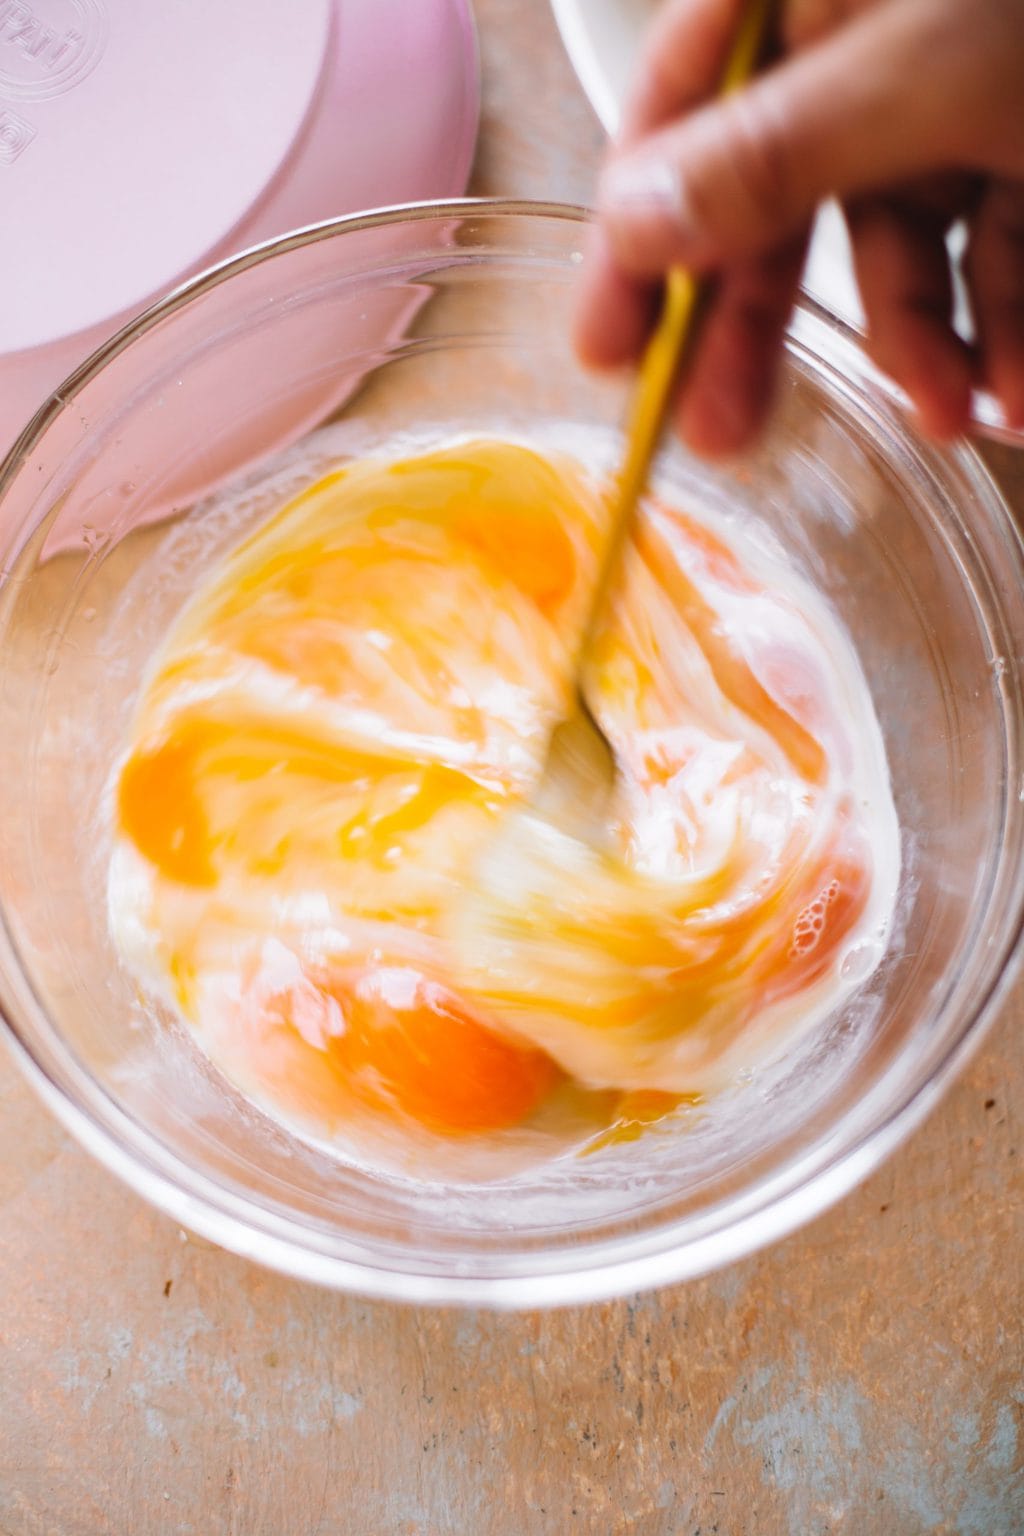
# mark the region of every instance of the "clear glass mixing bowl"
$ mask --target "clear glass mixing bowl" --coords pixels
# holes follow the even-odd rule
[[[1005,991],[1021,931],[1024,821],[1019,661],[1024,630],[1024,570],[1020,540],[999,494],[970,448],[939,452],[920,441],[849,335],[821,313],[803,309],[793,326],[779,412],[763,447],[744,463],[713,470],[672,449],[664,466],[681,495],[760,522],[831,600],[857,645],[886,739],[904,845],[898,921],[883,965],[823,1029],[665,1132],[483,1187],[416,1184],[355,1169],[291,1134],[247,1103],[207,1063],[183,1028],[141,997],[111,948],[104,903],[108,777],[150,655],[204,568],[260,514],[259,497],[223,499],[225,481],[254,482],[317,422],[333,417],[341,440],[362,444],[426,425],[525,425],[554,418],[618,426],[625,382],[584,376],[568,349],[567,310],[585,225],[581,212],[562,206],[458,203],[401,209],[314,227],[242,255],[173,293],[96,354],[40,412],[0,469],[0,999],[17,1055],[49,1104],[91,1152],[183,1224],[225,1246],[308,1280],[406,1300],[530,1306],[595,1298],[691,1276],[747,1252],[814,1215],[867,1173],[931,1107]]]

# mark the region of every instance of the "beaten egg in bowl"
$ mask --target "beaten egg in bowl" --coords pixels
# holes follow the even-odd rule
[[[881,734],[854,650],[825,603],[786,563],[703,510],[648,496],[594,658],[589,694],[621,768],[600,848],[544,823],[504,848],[502,896],[482,914],[477,872],[540,774],[549,731],[565,705],[571,658],[608,512],[612,480],[572,451],[491,435],[351,459],[314,478],[221,562],[186,606],[153,664],[113,786],[116,840],[107,889],[112,928],[127,964],[182,1015],[217,1066],[264,1109],[344,1154],[391,1158],[403,1147],[457,1143],[462,1167],[497,1137],[547,1158],[627,1136],[720,1090],[781,1042],[827,1018],[881,958],[897,891],[899,840]]]

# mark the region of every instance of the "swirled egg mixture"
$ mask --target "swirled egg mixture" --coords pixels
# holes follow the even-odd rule
[[[114,790],[116,837],[109,892],[112,926],[128,964],[171,999],[216,1063],[252,1098],[305,1131],[345,1148],[375,1134],[481,1142],[517,1130],[549,1150],[636,1126],[728,1083],[781,1041],[829,1015],[880,955],[897,885],[898,836],[880,733],[856,655],[826,606],[786,565],[706,517],[648,499],[594,661],[590,693],[622,767],[604,841],[596,848],[549,824],[509,820],[539,775],[549,731],[565,702],[568,665],[607,516],[609,484],[570,456],[493,438],[344,463],[292,500],[217,568],[179,618],[147,681]],[[506,878],[484,909],[477,898],[480,865],[500,848]]]

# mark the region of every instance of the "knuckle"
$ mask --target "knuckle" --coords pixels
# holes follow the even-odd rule
[[[793,210],[793,169],[784,113],[765,81],[761,86],[730,96],[722,105],[726,123],[727,169],[745,214],[758,226],[773,230],[788,219]]]

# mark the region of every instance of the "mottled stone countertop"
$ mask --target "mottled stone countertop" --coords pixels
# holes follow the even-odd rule
[[[908,1536],[935,1532],[998,1536],[1024,1532],[1021,1162],[1024,1158],[1024,992],[1016,992],[967,1073],[908,1144],[841,1206],[774,1248],[707,1279],[632,1300],[576,1310],[513,1316],[408,1309],[344,1298],[284,1280],[187,1236],[92,1163],[39,1106],[4,1053],[0,1058],[0,1533],[4,1536],[220,1536],[527,1536],[576,1532],[646,1536]],[[587,199],[601,138],[563,54],[544,0],[477,0],[486,100],[474,191]],[[991,458],[1008,491],[1024,509],[1024,460],[1004,452]]]

